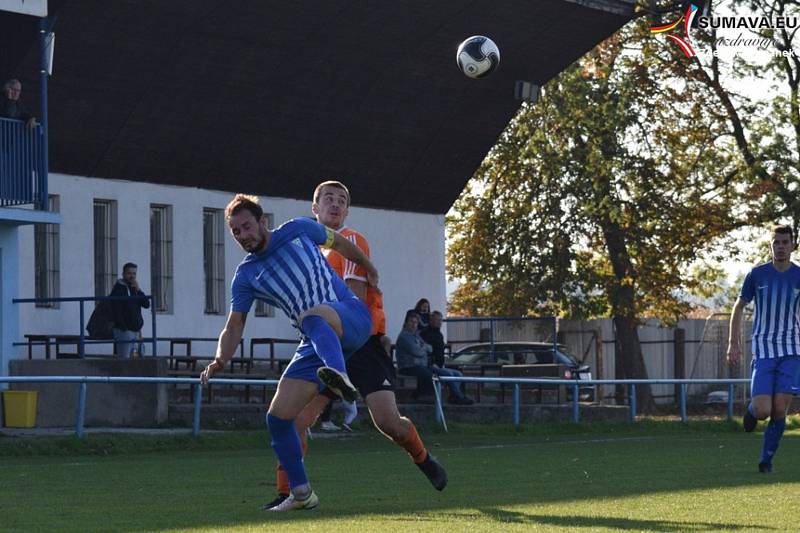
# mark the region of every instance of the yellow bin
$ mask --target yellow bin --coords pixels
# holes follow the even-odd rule
[[[36,419],[38,391],[3,391],[4,417],[6,427],[29,428],[35,427],[36,423]]]

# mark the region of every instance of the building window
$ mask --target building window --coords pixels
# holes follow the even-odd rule
[[[36,224],[34,228],[35,272],[35,298],[56,298],[60,296],[60,224]],[[55,195],[48,195],[48,211],[55,213],[59,213],[59,197]],[[59,302],[35,303],[36,307],[53,308],[59,308]]]
[[[95,296],[106,296],[110,293],[117,278],[117,218],[116,201],[110,200],[96,200],[94,202],[94,262]]]
[[[173,313],[173,272],[172,249],[172,206],[151,204],[150,211],[151,274],[151,293],[153,297],[154,310],[159,313]]]
[[[275,317],[275,309],[272,305],[267,304],[260,300],[256,300],[255,316],[260,317]],[[264,213],[267,218],[267,228],[271,230],[274,228],[274,215],[270,213]]]
[[[205,282],[205,314],[223,314],[225,310],[225,276],[224,253],[224,218],[222,209],[203,208],[203,251]]]

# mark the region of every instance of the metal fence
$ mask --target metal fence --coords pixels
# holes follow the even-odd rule
[[[589,380],[583,381],[552,379],[513,378],[442,377],[434,378],[435,401],[434,406],[436,419],[447,430],[442,403],[441,382],[501,383],[513,385],[512,422],[516,428],[520,423],[520,385],[563,385],[573,387],[572,402],[572,419],[574,423],[580,423],[580,406],[578,390],[580,386],[591,385],[620,385],[627,386],[629,390],[629,420],[635,423],[637,414],[636,395],[636,386],[640,384],[654,385],[661,384],[677,385],[681,390],[679,412],[682,423],[688,421],[686,394],[686,387],[701,383],[710,383],[727,386],[729,392],[727,402],[727,416],[730,421],[733,417],[733,387],[737,384],[747,385],[747,379],[697,380]],[[0,383],[75,383],[79,385],[79,390],[75,431],[77,438],[84,435],[87,384],[94,383],[104,384],[123,383],[162,384],[185,384],[194,385],[192,435],[198,435],[200,431],[200,419],[202,403],[202,389],[199,378],[134,377],[84,376],[0,376]],[[217,379],[208,380],[211,385],[243,385],[247,386],[270,385],[277,386],[279,380],[252,379]]]
[[[33,204],[38,209],[47,210],[48,203],[47,176],[45,152],[44,130],[41,124],[29,129],[24,121],[14,119],[0,118],[0,207]]]
[[[670,385],[679,387],[679,413],[682,422],[688,422],[686,388],[691,385],[712,384],[717,386],[724,385],[728,388],[727,407],[727,417],[729,421],[733,419],[734,391],[735,384],[745,386],[749,383],[749,379],[711,379],[705,380],[671,379],[625,380],[573,380],[538,378],[511,378],[451,377],[439,376],[434,381],[436,418],[447,429],[442,406],[441,382],[503,383],[513,385],[512,421],[515,427],[519,427],[520,415],[520,385],[564,385],[572,388],[572,422],[579,423],[580,416],[579,387],[586,386],[610,385],[614,386],[621,385],[628,388],[629,408],[629,420],[635,423],[637,414],[636,393],[636,385]]]

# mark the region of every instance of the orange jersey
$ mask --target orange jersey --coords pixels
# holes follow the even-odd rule
[[[339,253],[323,247],[323,253],[335,272],[344,280],[352,279],[367,283],[367,277],[366,270],[361,266],[345,258]],[[374,287],[368,285],[366,302],[372,318],[372,335],[386,333],[385,315],[383,307],[382,296]],[[352,229],[346,227],[338,231],[341,235],[357,245],[366,256],[370,257],[369,245],[364,236]]]

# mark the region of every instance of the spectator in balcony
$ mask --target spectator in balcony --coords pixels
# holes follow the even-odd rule
[[[419,330],[427,327],[430,319],[430,303],[428,299],[422,298],[415,304],[414,310],[417,314],[419,318]]]
[[[416,377],[417,381],[417,389],[415,393],[415,397],[432,389],[432,378],[434,374],[440,376],[462,376],[460,371],[442,368],[435,366],[428,367],[428,356],[433,352],[433,348],[422,339],[418,332],[419,316],[415,310],[408,310],[406,315],[402,330],[396,341],[396,355],[399,373]],[[458,382],[448,382],[447,385],[450,390],[449,402],[460,405],[470,405],[475,402],[463,394]]]
[[[120,358],[129,358],[136,353],[143,355],[143,346],[141,342],[141,330],[143,326],[142,308],[149,308],[149,301],[145,299],[132,299],[130,300],[112,300],[113,334],[115,342],[115,355]],[[137,280],[137,272],[138,268],[136,264],[130,262],[123,265],[122,278],[117,280],[109,296],[143,296]]]
[[[3,84],[3,96],[2,107],[0,107],[0,116],[6,118],[19,119],[25,121],[28,127],[32,128],[38,125],[34,116],[29,113],[26,107],[20,98],[22,89],[21,81],[15,79],[10,79]]]
[[[423,340],[432,347],[432,351],[429,356],[431,365],[444,369],[444,357],[445,343],[441,328],[443,316],[441,312],[437,311],[433,311],[430,315],[430,319],[429,324],[420,331],[420,335]]]

